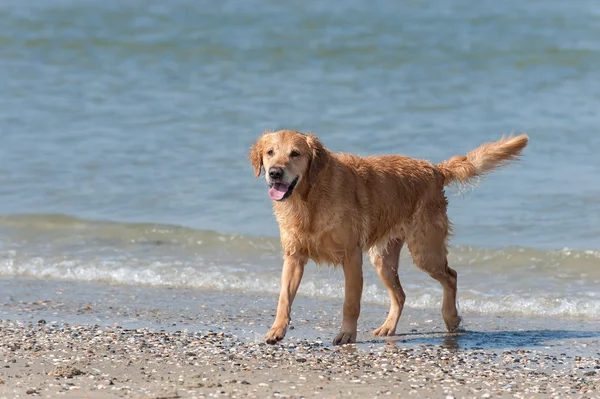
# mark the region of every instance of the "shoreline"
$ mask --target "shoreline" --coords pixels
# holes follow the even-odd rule
[[[290,397],[383,397],[387,396],[444,398],[519,397],[600,397],[600,323],[587,320],[547,318],[527,318],[462,312],[465,332],[453,334],[446,333],[438,310],[405,309],[396,336],[383,339],[370,334],[387,312],[387,307],[365,302],[359,321],[359,343],[342,347],[330,345],[341,320],[341,301],[299,296],[294,305],[292,326],[282,344],[267,346],[261,340],[272,321],[276,296],[236,292],[226,292],[27,279],[0,279],[0,287],[4,300],[0,307],[0,399],[35,396],[49,397],[100,398]]]

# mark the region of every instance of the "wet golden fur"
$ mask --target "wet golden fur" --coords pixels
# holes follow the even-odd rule
[[[260,137],[251,149],[250,158],[256,177],[273,167],[283,168],[288,179],[298,178],[298,182],[290,197],[282,201],[274,201],[274,212],[279,224],[284,256],[284,269],[282,275],[282,287],[276,320],[266,339],[271,343],[282,339],[289,323],[289,310],[302,276],[303,268],[309,258],[317,263],[343,265],[346,283],[346,297],[342,327],[335,343],[353,342],[356,338],[356,322],[360,308],[360,298],[362,291],[362,252],[368,251],[371,260],[389,292],[391,303],[390,312],[384,325],[374,332],[378,335],[393,335],[403,307],[405,297],[397,274],[398,258],[402,245],[406,243],[416,265],[441,283],[444,290],[442,311],[448,330],[453,331],[460,322],[455,306],[456,286],[456,272],[448,266],[446,243],[450,228],[446,211],[448,206],[443,187],[453,183],[466,184],[517,158],[528,142],[526,134],[483,145],[463,156],[455,156],[446,161],[436,164],[399,155],[361,157],[342,153],[334,154],[324,147],[316,136],[285,130],[277,132],[267,132]]]

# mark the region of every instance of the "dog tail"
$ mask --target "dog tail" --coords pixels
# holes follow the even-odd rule
[[[444,185],[447,186],[453,183],[459,183],[463,185],[472,184],[473,179],[484,176],[497,168],[507,165],[510,161],[514,161],[518,160],[521,153],[528,143],[528,136],[525,134],[514,137],[504,138],[496,142],[486,143],[482,145],[470,152],[465,156],[455,156],[436,165],[444,179]]]

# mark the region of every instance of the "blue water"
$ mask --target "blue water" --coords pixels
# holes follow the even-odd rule
[[[492,1],[382,2],[349,1],[334,7],[318,1],[291,3],[243,1],[208,2],[188,1],[88,1],[49,0],[25,2],[5,1],[0,4],[0,79],[4,87],[0,102],[0,213],[60,213],[100,220],[163,222],[226,232],[277,235],[263,183],[253,181],[245,152],[263,129],[290,128],[318,133],[331,149],[365,154],[398,153],[439,161],[510,132],[528,132],[532,138],[523,163],[488,178],[468,199],[451,198],[451,214],[456,224],[456,243],[485,246],[517,245],[552,248],[597,248],[600,234],[599,133],[600,68],[600,7],[596,2]]]
[[[175,1],[0,0],[0,275],[166,284],[184,283],[214,289],[260,289],[277,293],[279,258],[276,226],[264,181],[254,179],[246,153],[262,130],[286,128],[316,133],[330,149],[365,155],[399,153],[438,162],[509,133],[528,132],[531,141],[521,162],[487,177],[473,192],[450,196],[450,215],[455,225],[453,261],[468,269],[472,279],[472,309],[494,312],[520,307],[536,314],[553,302],[553,293],[564,298],[549,314],[598,316],[600,307],[597,291],[600,241],[600,113],[600,4],[592,1],[418,1],[396,2],[350,0],[335,5],[315,0],[299,2],[253,1]],[[420,295],[408,305],[437,307],[438,297],[429,298],[426,276],[413,287]],[[481,282],[489,281],[491,272],[507,284],[497,286],[498,292],[479,292]],[[339,296],[338,282],[312,294]],[[387,296],[380,286],[364,294],[375,301]],[[515,291],[514,280],[532,282]]]

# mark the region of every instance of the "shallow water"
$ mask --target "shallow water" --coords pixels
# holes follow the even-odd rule
[[[0,292],[12,294],[5,297],[0,308],[0,321],[6,319],[26,324],[48,323],[88,324],[127,330],[145,328],[156,331],[223,331],[231,333],[246,342],[261,342],[272,321],[277,297],[229,290],[226,294],[218,290],[176,289],[160,287],[110,285],[95,283],[17,278],[9,280],[0,280]],[[599,356],[600,330],[598,321],[574,320],[565,323],[555,318],[530,316],[526,318],[507,316],[492,317],[474,312],[463,313],[463,329],[459,333],[447,334],[439,310],[406,308],[395,336],[384,338],[372,336],[371,331],[383,322],[388,309],[380,304],[364,303],[358,326],[357,348],[370,350],[387,345],[406,347],[436,346],[454,350],[467,350],[476,349],[499,352],[525,349],[538,350],[550,356]],[[294,306],[292,325],[283,344],[290,345],[307,340],[329,346],[336,335],[341,321],[342,299],[329,300],[300,296]]]
[[[170,2],[132,0],[127,2],[51,0],[26,2],[0,1],[0,81],[4,83],[0,104],[0,265],[2,278],[24,277],[275,294],[279,283],[280,253],[275,223],[264,183],[253,178],[246,151],[264,129],[290,128],[317,133],[331,150],[367,154],[400,153],[437,162],[510,132],[527,132],[531,139],[522,162],[489,176],[471,193],[450,196],[450,214],[456,228],[449,260],[460,274],[460,310],[504,315],[596,318],[600,317],[600,195],[599,118],[600,82],[600,8],[595,2],[518,2],[414,1],[401,3],[349,1],[334,8],[316,0],[299,3],[228,1],[215,3],[181,0]],[[439,309],[441,288],[402,258],[401,274],[410,308]],[[299,292],[304,296],[338,299],[342,296],[341,272],[311,267]],[[368,267],[364,300],[384,304],[388,295]]]
[[[169,225],[95,222],[58,215],[46,216],[0,216],[0,240],[2,247],[0,262],[0,276],[44,278],[137,285],[164,286],[187,289],[191,288],[268,294],[275,297],[279,290],[282,253],[278,238],[272,237],[229,235],[206,230],[197,230]],[[543,250],[520,247],[508,247],[501,249],[485,249],[469,246],[453,246],[448,260],[460,272],[459,301],[461,310],[492,314],[531,316],[576,317],[597,320],[600,316],[600,295],[597,289],[600,283],[600,252],[592,250]],[[401,279],[407,295],[407,307],[438,310],[441,302],[441,287],[426,274],[415,268],[405,252],[401,258]],[[300,294],[313,297],[343,299],[343,272],[325,267],[309,267],[301,285]],[[384,305],[388,302],[388,295],[372,268],[366,266],[363,300]]]

